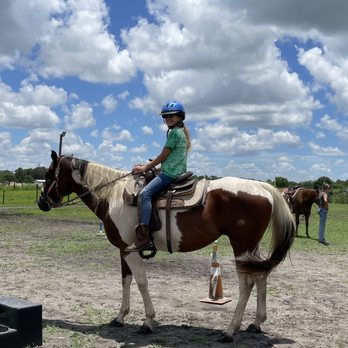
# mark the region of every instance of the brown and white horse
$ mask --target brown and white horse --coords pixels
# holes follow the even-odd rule
[[[293,242],[295,230],[294,220],[285,201],[277,189],[266,183],[230,177],[226,177],[209,182],[205,204],[188,210],[176,209],[171,211],[172,251],[177,252],[189,252],[205,247],[223,235],[227,235],[234,252],[239,282],[239,297],[233,318],[219,341],[228,342],[233,340],[233,335],[239,331],[243,315],[254,284],[257,288],[257,305],[255,321],[247,329],[253,332],[261,332],[260,326],[266,319],[266,285],[268,275],[286,256]],[[38,202],[39,208],[45,211],[61,206],[63,198],[73,192],[103,221],[107,237],[112,244],[120,250],[123,288],[121,309],[110,325],[122,326],[130,308],[130,287],[133,275],[143,299],[146,318],[139,332],[151,333],[155,312],[149,293],[144,261],[138,253],[126,253],[124,249],[136,239],[134,229],[137,222],[137,208],[124,204],[122,194],[126,185],[134,185],[135,181],[134,177],[128,173],[71,157],[59,156],[52,150],[52,162],[46,174],[46,179]],[[270,251],[267,258],[261,258],[259,251],[259,244],[268,226],[272,231]],[[157,250],[167,251],[166,230],[163,228],[153,233],[153,239]],[[165,211],[160,211],[160,219],[165,222]]]

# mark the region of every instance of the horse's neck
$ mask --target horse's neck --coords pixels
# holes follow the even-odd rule
[[[127,172],[122,171],[110,168],[97,164],[89,163],[87,167],[83,178],[82,179],[81,184],[91,192],[91,195],[85,195],[82,199],[87,206],[98,215],[97,211],[101,202],[108,203],[111,199],[115,199],[122,197],[123,189],[127,180]]]
[[[88,187],[92,188],[119,178],[123,175],[122,171],[110,168],[109,167],[94,163],[88,163],[83,180]]]

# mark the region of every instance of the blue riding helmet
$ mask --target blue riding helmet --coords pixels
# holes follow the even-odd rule
[[[181,116],[182,120],[185,120],[185,110],[183,105],[179,102],[174,100],[171,100],[167,102],[163,105],[160,115],[179,114],[177,115]]]

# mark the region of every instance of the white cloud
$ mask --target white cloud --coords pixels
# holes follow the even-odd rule
[[[135,69],[128,51],[119,47],[114,36],[108,32],[108,10],[103,0],[85,1],[81,0],[71,1],[56,0],[50,1],[37,0],[26,3],[21,1],[5,1],[2,5],[2,10],[0,14],[0,30],[2,34],[0,40],[0,65],[10,69],[14,63],[24,59],[28,62],[31,58],[31,54],[34,50],[34,60],[30,62],[31,69],[46,77],[76,76],[85,81],[94,82],[119,83],[126,82],[135,75]]]
[[[143,134],[146,135],[153,135],[154,133],[152,128],[148,126],[143,126],[142,129]]]
[[[0,131],[0,146],[6,151],[1,151],[0,170],[5,169],[13,170],[19,167],[26,168],[35,168],[39,165],[48,166],[51,160],[50,157],[51,150],[54,149],[58,152],[59,137],[60,131],[56,130],[34,129],[36,130],[29,131],[28,135],[21,140],[18,144],[12,144],[12,140],[8,132],[2,133]],[[95,153],[91,144],[85,142],[77,135],[71,132],[68,132],[64,139],[62,146],[62,153],[70,155],[73,154],[78,157],[83,158],[95,158]]]
[[[50,21],[50,15],[54,13],[58,14],[62,12],[64,7],[65,1],[57,0],[48,1],[44,0],[26,1],[17,1],[2,1],[0,15],[0,66],[13,69],[13,65],[23,58],[23,55],[29,55],[34,46],[38,43],[44,34],[48,31],[51,26]]]
[[[66,11],[51,25],[50,31],[46,32],[45,36],[41,38],[39,54],[39,60],[40,64],[37,68],[40,73],[45,76],[77,76],[82,80],[93,82],[120,83],[126,82],[135,75],[135,69],[131,59],[129,53],[126,49],[120,49],[116,42],[115,37],[107,31],[108,18],[107,7],[102,1],[72,1],[67,3]]]
[[[193,147],[200,150],[198,151],[222,152],[227,152],[235,155],[260,153],[265,150],[269,150],[281,145],[284,145],[292,147],[297,147],[301,145],[299,136],[293,134],[288,131],[275,131],[264,129],[259,129],[253,132],[241,131],[237,128],[233,127],[229,127],[223,124],[217,124],[215,125],[203,126],[197,129],[196,130],[197,138],[193,140]]]
[[[319,107],[319,103],[312,98],[308,89],[300,80],[296,74],[288,72],[287,67],[279,58],[279,53],[274,44],[277,34],[274,28],[262,25],[256,26],[248,22],[244,11],[237,11],[233,9],[235,5],[226,1],[217,3],[204,1],[195,2],[163,1],[152,1],[149,6],[158,22],[150,22],[141,19],[136,26],[123,33],[123,37],[138,69],[144,71],[144,83],[149,94],[142,98],[137,97],[132,100],[132,106],[141,109],[156,112],[159,105],[169,98],[174,98],[183,102],[187,108],[188,115],[192,120],[213,119],[224,119],[237,125],[250,124],[264,127],[309,125],[312,115],[312,110]]]
[[[10,86],[5,84],[0,81],[0,123],[2,127],[17,128],[51,128],[55,126],[59,123],[59,119],[55,112],[50,109],[50,106],[54,106],[66,102],[66,94],[62,89],[58,89],[54,87],[50,87],[42,85],[39,86],[25,85],[17,92],[13,91]]]
[[[317,173],[317,177],[321,176],[322,175],[327,175],[331,173],[331,170],[326,163],[316,163],[311,166],[311,170],[313,170],[313,172]]]
[[[208,173],[218,175],[217,172],[218,171],[214,164],[210,159],[209,157],[201,153],[197,152],[191,152],[191,150],[188,154],[188,166],[189,170],[193,172],[196,175],[205,175]]]
[[[11,139],[11,133],[6,131],[7,132],[0,132],[0,147],[2,150],[1,152],[4,154],[8,153],[9,149],[10,151],[12,146]]]
[[[92,130],[90,134],[91,136],[91,137],[95,138],[99,137],[99,130],[97,129],[93,129],[95,130]]]
[[[24,82],[21,87],[19,92],[20,98],[25,104],[30,104],[50,106],[51,107],[65,104],[67,100],[67,94],[64,89],[53,86],[49,86],[41,84],[42,85],[34,85]]]
[[[128,130],[124,129],[120,130],[120,126],[116,125],[112,125],[114,126],[108,127],[102,132],[102,135],[103,139],[107,139],[110,141],[124,141],[124,140],[128,141],[132,141],[133,139],[132,135],[131,134]]]
[[[320,121],[317,125],[320,128],[331,131],[331,132],[335,133],[338,138],[343,141],[346,142],[348,141],[348,125],[342,122],[340,122],[336,119],[331,118],[330,116],[326,114],[322,117]]]
[[[302,48],[299,52],[299,62],[305,66],[315,78],[318,83],[329,86],[334,93],[331,96],[332,101],[336,104],[341,111],[348,115],[348,66],[346,71],[341,67],[337,65],[337,62],[329,60],[322,49],[316,47],[305,51]]]
[[[114,144],[113,142],[108,139],[104,138],[101,143],[98,147],[97,154],[98,152],[98,157],[95,159],[97,163],[103,163],[103,162],[111,164],[114,167],[121,167],[120,163],[123,159],[124,153],[126,153],[128,149],[127,150],[127,146],[118,143]]]
[[[141,146],[131,148],[130,151],[133,153],[146,153],[147,151],[147,146],[144,144],[139,145]]]
[[[111,95],[107,95],[107,96],[103,98],[102,103],[102,104],[104,108],[104,112],[108,114],[109,114],[115,111],[118,103],[116,99]]]
[[[95,120],[93,116],[93,110],[91,106],[87,103],[85,102],[80,102],[82,103],[72,105],[70,113],[64,117],[65,127],[66,130],[72,130],[82,128],[86,128],[93,127],[95,124]]]
[[[342,156],[346,154],[337,147],[333,147],[329,146],[327,147],[321,146],[312,142],[309,143],[309,148],[311,149],[314,154],[321,156]]]
[[[126,90],[124,91],[119,94],[118,95],[117,97],[121,100],[126,100],[128,98],[129,94],[130,93]]]

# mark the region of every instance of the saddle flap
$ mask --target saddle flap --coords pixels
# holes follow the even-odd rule
[[[201,180],[192,180],[191,184],[188,190],[182,191],[173,191],[171,197],[171,202],[170,207],[171,209],[178,208],[191,208],[198,205],[202,203],[204,196],[205,198],[205,193],[208,181],[205,179]],[[168,202],[167,195],[160,195],[157,205],[158,209],[166,209]]]

